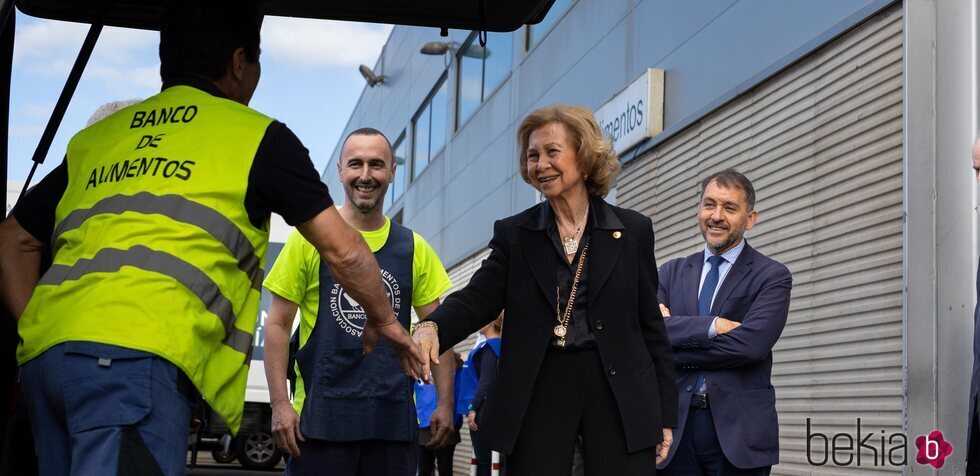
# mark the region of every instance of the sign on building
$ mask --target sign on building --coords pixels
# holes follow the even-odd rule
[[[595,115],[599,125],[608,136],[612,138],[615,151],[620,154],[646,139],[663,131],[664,91],[664,70],[650,68],[626,86],[596,111]]]

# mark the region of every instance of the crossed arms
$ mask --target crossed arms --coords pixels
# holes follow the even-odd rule
[[[782,265],[771,268],[760,286],[751,290],[746,310],[740,323],[729,320],[720,315],[715,322],[715,316],[674,316],[664,319],[674,353],[675,364],[679,367],[694,367],[704,369],[728,369],[756,363],[768,356],[784,328],[788,315],[792,277],[788,270]],[[661,303],[668,308],[670,291],[664,285],[668,280],[662,280],[659,295]],[[718,336],[710,339],[708,330],[714,320]]]

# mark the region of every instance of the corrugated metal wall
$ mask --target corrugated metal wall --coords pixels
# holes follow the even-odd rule
[[[872,452],[861,452],[862,464],[811,466],[807,459],[806,417],[812,418],[813,432],[855,434],[857,418],[861,417],[862,435],[874,433],[868,443],[879,449],[881,437],[903,432],[902,250],[902,104],[903,17],[897,6],[870,20],[690,127],[626,167],[617,187],[619,204],[645,213],[653,219],[657,239],[656,254],[659,262],[696,252],[704,245],[696,224],[699,177],[732,165],[752,179],[757,191],[758,224],[747,236],[754,247],[791,268],[794,284],[789,321],[775,349],[773,376],[779,413],[781,460],[773,474],[843,474],[902,469],[883,465],[880,453],[874,467]],[[822,450],[810,453],[816,463],[825,460]],[[838,452],[839,461],[847,461],[846,454]],[[813,442],[822,449],[822,439]]]
[[[467,285],[474,272],[479,268],[482,262],[489,254],[489,249],[485,249],[468,258],[448,271],[449,276],[453,285],[443,298]],[[473,454],[469,430],[464,420],[463,428],[461,430],[461,443],[456,446],[454,457],[454,474],[462,476],[468,476],[470,472],[471,460]],[[476,341],[477,336],[475,333],[455,346],[455,351],[467,355]]]

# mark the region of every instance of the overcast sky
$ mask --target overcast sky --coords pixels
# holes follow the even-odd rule
[[[359,64],[374,65],[391,29],[388,25],[267,17],[263,23],[262,40],[262,77],[250,106],[287,124],[307,146],[318,171],[322,171],[365,84],[357,69]],[[18,13],[11,93],[9,162],[8,181],[21,182],[27,177],[34,151],[88,29],[88,25],[35,19]],[[45,162],[35,177],[34,184],[62,160],[68,139],[83,126],[93,111],[104,103],[124,99],[147,97],[159,91],[158,33],[107,27],[103,31]]]

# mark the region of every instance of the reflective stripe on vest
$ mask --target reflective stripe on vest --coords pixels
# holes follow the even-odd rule
[[[52,243],[52,265],[39,282],[17,326],[23,342],[18,346],[18,361],[27,362],[60,342],[83,341],[104,343],[153,353],[170,361],[185,373],[215,412],[236,432],[241,424],[245,390],[261,293],[261,285],[268,241],[268,223],[253,223],[245,204],[252,163],[272,119],[242,105],[188,86],[173,86],[141,103],[122,110],[73,136],[66,157],[68,183],[56,210]]]
[[[225,327],[227,336],[223,343],[248,356],[252,349],[252,335],[238,329],[234,325],[236,319],[231,302],[219,290],[217,284],[203,272],[179,258],[167,253],[152,250],[144,246],[135,246],[126,250],[107,248],[100,249],[92,259],[79,259],[74,266],[52,265],[39,282],[38,285],[61,285],[64,281],[77,280],[88,273],[99,273],[116,272],[123,266],[130,266],[168,276],[185,286],[202,301],[208,310],[220,318]]]
[[[147,192],[140,192],[132,196],[115,195],[101,200],[91,208],[74,210],[60,222],[53,235],[52,242],[64,233],[80,227],[86,219],[99,214],[119,214],[129,211],[146,214],[158,214],[166,216],[176,221],[194,225],[208,232],[222,243],[238,260],[239,268],[248,274],[252,282],[252,288],[261,291],[261,284],[263,277],[259,259],[253,246],[233,222],[216,211],[177,195],[156,196]]]

